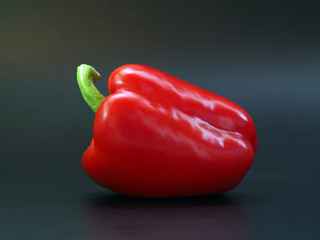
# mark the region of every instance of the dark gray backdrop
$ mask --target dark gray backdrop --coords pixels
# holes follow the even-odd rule
[[[231,239],[318,239],[320,219],[319,168],[319,137],[320,41],[320,14],[318,1],[213,1],[0,1],[1,143],[1,189],[0,206],[1,210],[0,239]],[[107,76],[118,66],[129,63],[145,64],[154,67],[233,100],[249,112],[256,124],[258,135],[258,149],[253,166],[244,180],[236,189],[223,195],[194,198],[163,200],[147,200],[122,197],[96,185],[86,176],[81,166],[81,156],[91,140],[94,115],[82,99],[76,81],[76,67],[82,63],[93,65],[103,76],[96,86],[107,95]]]

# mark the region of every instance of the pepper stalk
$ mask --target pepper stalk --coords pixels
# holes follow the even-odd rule
[[[84,99],[92,110],[96,112],[99,106],[105,97],[105,96],[101,94],[97,88],[95,87],[94,82],[97,82],[100,78],[101,77],[99,73],[91,66],[85,64],[81,64],[77,69],[77,81],[82,95]]]

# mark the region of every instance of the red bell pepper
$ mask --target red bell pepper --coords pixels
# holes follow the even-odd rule
[[[82,160],[83,167],[87,174],[97,183],[116,192],[126,195],[142,197],[170,197],[191,196],[221,193],[232,189],[240,183],[252,164],[257,145],[257,138],[255,126],[249,114],[232,101],[213,93],[200,88],[161,71],[147,66],[130,64],[119,67],[109,77],[108,87],[111,94],[105,98],[96,88],[93,83],[101,77],[91,66],[83,65],[78,67],[77,78],[83,96],[91,108],[96,112],[93,130],[93,139],[90,146],[83,155]]]

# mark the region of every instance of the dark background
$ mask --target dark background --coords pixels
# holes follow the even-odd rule
[[[317,1],[170,1],[0,1],[1,155],[0,239],[231,239],[319,239],[320,210],[319,171],[320,71],[320,7]],[[96,85],[102,93],[107,94],[107,78],[116,67],[129,63],[144,64],[154,67],[233,100],[249,112],[256,124],[259,142],[254,164],[244,180],[235,190],[216,196],[161,200],[139,199],[123,197],[102,188],[92,182],[82,170],[81,156],[91,141],[94,115],[82,98],[76,82],[76,67],[84,62],[95,67],[103,77]]]

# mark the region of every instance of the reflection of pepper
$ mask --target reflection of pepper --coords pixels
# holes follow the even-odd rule
[[[143,197],[167,197],[200,195],[224,192],[232,189],[240,183],[253,162],[254,153],[257,148],[257,138],[254,124],[250,116],[240,107],[231,101],[225,98],[197,87],[177,78],[153,68],[141,65],[125,65],[115,70],[110,76],[108,86],[111,94],[105,98],[95,87],[93,83],[101,77],[91,66],[81,64],[78,68],[77,78],[82,94],[89,105],[96,113],[91,146],[87,149],[82,158],[82,163],[85,170],[90,177],[99,184],[116,192],[127,195]]]

